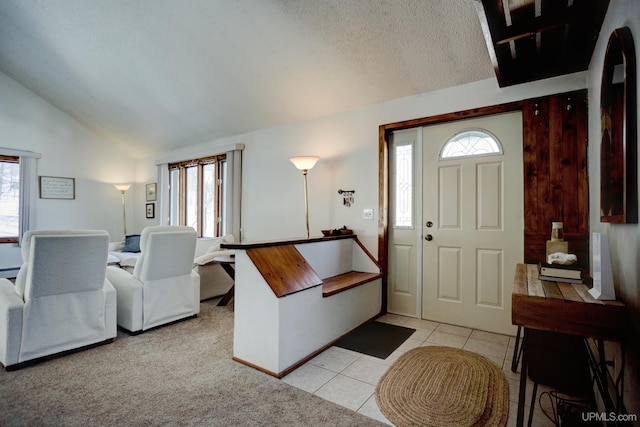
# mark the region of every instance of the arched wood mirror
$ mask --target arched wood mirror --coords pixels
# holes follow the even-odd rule
[[[620,223],[638,223],[637,172],[637,142],[636,65],[633,35],[628,27],[616,29],[610,36],[605,57],[601,87],[601,146],[600,150],[601,172],[601,222]]]

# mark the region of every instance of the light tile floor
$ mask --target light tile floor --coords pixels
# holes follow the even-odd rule
[[[385,360],[333,346],[317,356],[282,379],[286,383],[333,402],[369,417],[388,424],[393,425],[380,411],[375,400],[374,392],[377,382],[391,364],[407,351],[420,346],[441,345],[462,348],[483,355],[502,367],[509,382],[510,404],[508,426],[516,426],[520,373],[511,372],[511,361],[516,338],[467,328],[390,314],[386,314],[376,320],[417,329],[414,333],[395,351]],[[543,427],[555,425],[544,415],[538,404],[534,410],[532,426]],[[526,402],[525,421],[529,411],[533,384],[528,381]],[[549,399],[543,399],[544,408],[549,412],[551,407]],[[538,386],[538,396],[550,388]]]

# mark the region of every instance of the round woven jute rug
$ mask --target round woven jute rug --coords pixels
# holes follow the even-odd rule
[[[410,350],[393,363],[380,379],[375,390],[375,397],[381,412],[398,427],[411,426],[455,427],[474,426],[506,426],[509,406],[509,390],[507,378],[500,368],[493,362],[481,355],[460,349],[440,346],[428,346]]]

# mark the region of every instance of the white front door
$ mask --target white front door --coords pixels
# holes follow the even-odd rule
[[[523,260],[523,194],[522,119],[520,111],[423,127],[423,224],[422,318],[499,333],[514,334],[515,328],[511,323],[511,293],[515,265]],[[469,155],[439,160],[442,146],[457,133],[473,129],[483,129],[495,136],[502,146],[503,153],[498,155]]]

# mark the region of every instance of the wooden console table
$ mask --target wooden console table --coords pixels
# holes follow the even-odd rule
[[[602,341],[623,341],[627,323],[627,314],[625,305],[618,301],[596,301],[588,292],[589,288],[583,284],[542,281],[538,279],[538,266],[531,264],[517,264],[512,295],[512,323],[524,329],[522,341],[522,358],[517,422],[517,426],[522,426],[524,421],[524,409],[527,374],[527,329],[533,329],[568,334],[598,340],[602,345]]]

